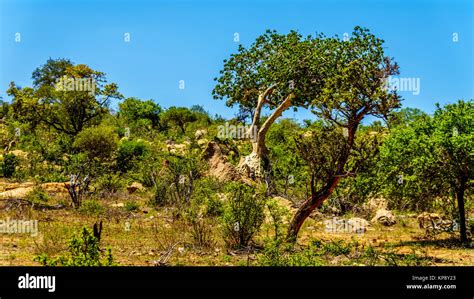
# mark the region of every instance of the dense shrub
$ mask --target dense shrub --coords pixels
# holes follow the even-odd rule
[[[265,200],[265,196],[260,192],[256,192],[255,188],[245,184],[233,182],[228,187],[227,194],[228,200],[226,204],[222,218],[221,217],[224,228],[224,234],[227,244],[232,247],[239,246],[247,246],[254,236],[259,230],[265,218],[264,212]]]
[[[9,154],[6,154],[3,158],[2,168],[3,176],[7,178],[8,178],[12,177],[15,172],[16,168],[19,164],[19,159],[13,154]]]
[[[104,160],[110,158],[113,152],[116,150],[118,142],[118,137],[113,127],[105,126],[99,126],[97,127],[93,127],[87,128],[82,131],[76,136],[73,146],[75,149],[88,155],[89,159],[97,158],[100,160]]]
[[[101,192],[114,193],[118,192],[120,190],[125,187],[126,183],[122,177],[118,174],[114,173],[107,173],[97,179],[97,184],[98,188]]]
[[[145,141],[141,140],[124,140],[119,143],[116,160],[118,170],[122,172],[126,172],[134,167],[134,163],[144,158],[144,157],[149,150],[149,146]]]

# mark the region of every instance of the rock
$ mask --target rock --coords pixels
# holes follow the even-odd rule
[[[167,149],[170,153],[175,154],[184,154],[186,151],[187,145],[185,144],[167,144]]]
[[[439,222],[441,222],[442,218],[439,214],[435,213],[432,213],[424,212],[417,216],[417,220],[420,228],[428,228],[434,226]]]
[[[43,189],[45,191],[49,193],[68,193],[68,189],[70,185],[70,182],[61,183],[59,182],[53,182],[51,183],[45,183],[41,184],[41,186]]]
[[[367,211],[372,215],[374,215],[378,210],[383,209],[388,210],[388,206],[387,201],[383,198],[372,198],[370,199],[362,205],[362,208]]]
[[[209,141],[206,139],[205,138],[197,140],[197,144],[200,146],[206,145]]]
[[[0,199],[22,199],[26,198],[27,194],[33,190],[33,187],[20,187],[18,188],[3,192],[0,192]]]
[[[130,186],[127,187],[127,190],[130,194],[135,192],[138,191],[144,191],[145,189],[142,184],[137,182],[133,182]]]
[[[198,129],[195,133],[195,138],[197,139],[201,139],[201,137],[205,136],[207,134],[207,130],[201,129],[199,131]]]
[[[24,158],[25,160],[28,156],[28,152],[27,152],[20,150],[12,150],[7,153],[12,154],[16,156],[17,157]]]
[[[377,209],[376,215],[372,218],[371,222],[377,222],[383,225],[388,226],[394,225],[397,221],[396,222],[396,217],[393,215],[391,211],[384,209],[379,209],[378,211]]]
[[[118,208],[124,207],[124,203],[115,203],[117,204],[112,204],[111,207]]]

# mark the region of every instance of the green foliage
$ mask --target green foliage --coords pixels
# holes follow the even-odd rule
[[[110,127],[98,126],[100,127],[91,127],[83,130],[77,135],[73,144],[73,147],[79,151],[87,154],[90,160],[96,158],[102,160],[106,160],[110,158],[117,147],[118,141],[118,137],[115,132],[114,128]]]
[[[119,174],[115,173],[106,173],[97,179],[97,186],[99,190],[108,193],[115,193],[119,191],[125,187],[126,183],[125,181]]]
[[[117,167],[121,172],[126,172],[134,167],[136,163],[143,159],[146,155],[150,151],[148,143],[143,140],[122,140],[119,144],[117,155],[116,159]]]
[[[178,208],[178,210],[188,204],[193,193],[193,189],[195,184],[195,180],[199,179],[204,169],[204,163],[197,157],[187,156],[189,157],[171,156],[165,163],[160,171],[159,176],[154,182],[155,188],[155,193],[154,197],[150,203],[154,206],[172,205]]]
[[[108,106],[111,99],[121,99],[122,95],[118,91],[118,86],[114,83],[106,84],[105,74],[94,70],[83,64],[74,65],[71,61],[63,59],[49,59],[44,65],[36,69],[33,73],[34,87],[19,88],[12,82],[7,92],[13,99],[11,107],[13,117],[19,121],[29,123],[32,128],[42,124],[48,126],[59,132],[74,136],[80,132],[86,127],[97,123],[108,111]]]
[[[254,236],[259,230],[265,218],[264,212],[265,202],[265,195],[260,192],[256,192],[255,187],[240,183],[234,182],[228,185],[227,190],[227,200],[223,216],[221,218],[224,229],[224,234],[227,244],[232,247],[243,247],[247,246]]]
[[[184,107],[176,107],[172,106],[163,113],[163,121],[167,123],[171,122],[179,128],[184,135],[186,127],[187,123],[195,122],[197,119],[197,115],[190,110]]]
[[[382,250],[376,249],[370,246],[363,245],[355,241],[345,242],[343,240],[329,241],[322,241],[316,240],[311,242],[309,246],[296,250],[294,245],[278,241],[272,241],[265,244],[265,248],[261,255],[258,256],[257,261],[258,265],[265,266],[315,266],[338,265],[397,266],[425,266],[433,264],[432,260],[424,255],[421,255],[414,250],[410,253],[406,254],[402,254],[395,252],[393,248],[389,247]]]
[[[15,172],[16,168],[19,164],[19,160],[14,154],[8,153],[3,157],[2,168],[3,176],[7,178],[11,178]]]
[[[136,201],[130,200],[125,202],[124,209],[129,212],[139,211],[139,205]]]
[[[46,202],[49,200],[49,196],[47,192],[40,186],[36,186],[26,195],[26,199],[32,202]]]
[[[395,207],[402,209],[424,210],[438,207],[436,198],[455,193],[459,189],[461,181],[466,182],[465,191],[473,175],[473,148],[474,140],[472,134],[474,129],[472,101],[468,102],[461,101],[456,104],[448,105],[444,108],[438,108],[433,117],[421,116],[406,125],[394,128],[384,143],[380,151],[381,157],[379,169],[381,177],[386,177],[382,184],[386,195]],[[446,204],[442,208],[447,209],[452,205]]]
[[[115,265],[113,259],[112,253],[110,248],[107,248],[104,253],[99,246],[99,240],[94,236],[92,232],[85,227],[83,227],[80,233],[72,237],[69,242],[69,250],[68,255],[60,256],[56,258],[52,258],[45,254],[39,255],[34,258],[34,260],[45,266],[111,266]]]
[[[162,129],[161,117],[162,109],[159,104],[156,103],[151,100],[143,101],[136,98],[128,98],[119,104],[119,115],[123,117],[131,127],[134,131],[144,128],[148,130],[155,129]]]
[[[282,237],[285,232],[284,222],[286,217],[289,215],[289,210],[285,207],[280,205],[277,200],[273,199],[269,199],[271,200],[267,200],[266,204],[269,214],[271,220],[271,224],[273,228],[274,234],[274,240],[278,240]]]
[[[84,200],[81,204],[79,210],[79,212],[85,215],[90,216],[98,216],[104,213],[105,209],[103,205],[101,205],[99,201],[95,200]]]

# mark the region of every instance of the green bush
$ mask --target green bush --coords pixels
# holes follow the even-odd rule
[[[134,167],[134,163],[144,158],[149,151],[149,145],[145,141],[141,140],[125,140],[121,141],[118,148],[116,161],[118,170],[122,172],[126,172]]]
[[[119,174],[118,174],[107,173],[97,179],[97,185],[100,191],[110,193],[115,193],[124,188],[126,184],[124,180],[121,178]]]
[[[68,255],[60,256],[56,258],[52,258],[45,254],[35,256],[34,260],[45,266],[110,266],[114,265],[112,253],[110,248],[107,248],[104,253],[99,246],[99,240],[94,236],[92,232],[85,227],[83,227],[81,233],[72,237],[69,242],[69,250]]]
[[[116,150],[118,142],[118,137],[113,127],[105,126],[100,126],[94,127],[87,128],[83,130],[77,135],[73,144],[73,148],[81,152],[86,153],[89,159],[97,158],[100,160],[104,160],[110,158],[113,152]]]
[[[15,172],[16,168],[19,164],[19,159],[13,154],[9,154],[11,153],[7,154],[6,154],[3,159],[2,168],[3,176],[7,178],[11,178]]]
[[[49,200],[49,196],[41,186],[36,186],[26,195],[26,199],[32,202],[46,202]]]
[[[266,244],[265,248],[262,254],[258,256],[257,263],[261,266],[321,266],[325,264],[324,260],[318,250],[315,246],[310,246],[304,250],[298,251],[295,250],[292,244],[285,243],[281,241],[277,240],[278,241],[272,241]]]
[[[85,215],[92,216],[97,216],[102,214],[105,212],[105,208],[96,200],[84,200],[81,205],[79,209],[79,212]]]
[[[129,212],[136,211],[139,209],[139,204],[135,201],[126,201],[124,205],[124,209]]]
[[[232,247],[243,247],[247,246],[254,236],[259,230],[263,222],[265,217],[264,213],[265,197],[261,192],[256,192],[254,187],[249,186],[245,184],[233,182],[234,183],[229,184],[227,194],[228,200],[225,206],[223,217],[221,217],[224,229],[224,234],[227,244]]]

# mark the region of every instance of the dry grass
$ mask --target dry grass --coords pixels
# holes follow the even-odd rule
[[[35,209],[30,206],[7,210],[1,207],[6,201],[0,200],[0,219],[37,219],[39,223],[39,233],[37,237],[26,234],[0,234],[0,265],[39,265],[32,260],[36,254],[45,253],[52,256],[63,253],[67,248],[67,242],[72,234],[83,226],[92,227],[97,221],[102,220],[104,225],[101,241],[103,247],[110,247],[116,262],[120,265],[149,266],[166,265],[209,265],[226,266],[251,264],[255,258],[255,252],[235,252],[226,248],[217,221],[211,229],[212,246],[197,246],[189,224],[182,219],[175,219],[172,211],[166,209],[154,210],[146,206],[150,194],[141,194],[123,199],[117,196],[112,199],[99,201],[105,212],[100,215],[89,215],[77,212],[68,207],[60,209]],[[405,217],[403,221],[391,227],[373,225],[365,234],[333,233],[326,233],[322,222],[310,219],[305,223],[300,235],[299,244],[307,244],[313,239],[355,241],[380,249],[389,248],[400,254],[416,252],[435,259],[435,265],[474,265],[474,257],[473,250],[464,248],[450,234],[442,234],[431,240],[420,239],[424,232],[418,228],[415,218]],[[123,207],[117,207],[117,203],[133,200],[139,205],[138,211],[128,211]],[[263,240],[273,234],[265,228],[257,239],[257,243],[263,244]],[[65,204],[64,197],[50,199],[47,205]]]

